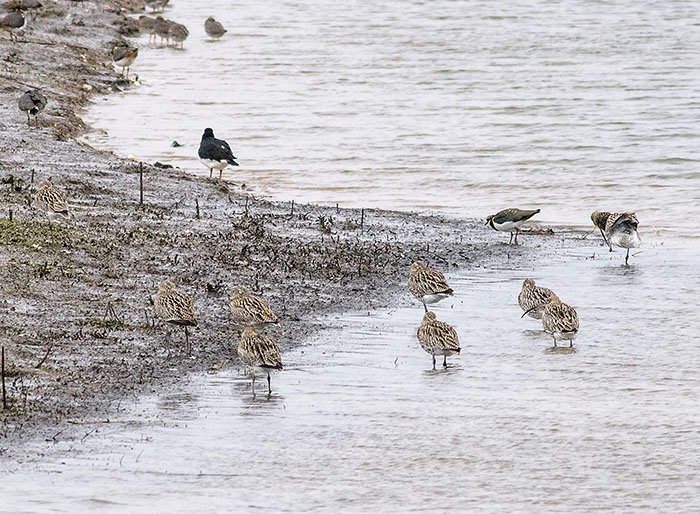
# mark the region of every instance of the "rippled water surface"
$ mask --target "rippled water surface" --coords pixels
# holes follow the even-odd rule
[[[3,476],[3,506],[13,512],[75,512],[89,512],[97,506],[123,512],[191,512],[193,508],[222,512],[434,511],[477,512],[553,512],[616,511],[690,512],[700,509],[700,443],[700,360],[695,339],[698,327],[696,306],[681,300],[700,288],[700,270],[688,267],[684,251],[648,250],[636,256],[634,266],[623,267],[619,253],[612,258],[597,247],[570,251],[535,269],[485,269],[454,279],[455,298],[436,307],[437,316],[459,329],[463,355],[450,358],[451,368],[432,371],[430,357],[420,349],[414,335],[423,310],[417,303],[369,315],[361,312],[336,318],[335,327],[284,356],[287,369],[273,376],[273,395],[250,395],[249,381],[233,370],[203,377],[192,395],[174,394],[143,402],[141,408],[158,413],[159,423],[134,430],[121,425],[105,425],[82,442],[62,443],[47,449],[51,457]],[[574,350],[553,351],[537,320],[521,319],[516,297],[524,276],[533,276],[578,309],[582,326]]]
[[[189,25],[191,33],[183,51],[147,46],[147,35],[138,40],[142,50],[133,68],[143,85],[99,101],[87,118],[94,126],[106,129],[110,136],[91,135],[90,141],[146,161],[167,161],[197,173],[207,173],[195,155],[203,128],[210,125],[218,136],[228,140],[242,165],[225,176],[275,198],[357,206],[408,209],[436,209],[479,218],[508,206],[541,206],[540,221],[588,225],[591,210],[636,210],[648,231],[669,231],[685,237],[696,237],[690,210],[698,216],[700,197],[700,71],[700,4],[695,1],[529,1],[339,2],[327,1],[260,3],[210,0],[205,11],[195,0],[175,0],[165,16]],[[206,41],[202,22],[211,12],[230,30],[220,42]],[[172,149],[173,139],[186,146]]]
[[[209,1],[206,11],[195,1],[175,0],[165,16],[189,24],[191,34],[183,51],[148,46],[144,36],[134,69],[142,83],[128,92],[97,100],[88,118],[109,135],[91,134],[90,141],[140,159],[168,161],[201,174],[207,172],[195,158],[200,135],[206,125],[231,143],[242,165],[226,176],[276,198],[390,208],[435,210],[478,217],[509,205],[542,206],[541,220],[585,225],[593,208],[637,209],[646,245],[623,267],[623,256],[596,245],[545,256],[530,268],[478,269],[448,277],[457,295],[436,307],[437,316],[457,327],[464,351],[436,372],[414,337],[423,308],[407,301],[389,310],[356,313],[318,322],[333,326],[283,357],[287,368],[273,377],[274,395],[251,397],[248,380],[233,369],[198,378],[189,392],[144,399],[122,421],[156,415],[153,425],[109,424],[79,441],[51,445],[44,459],[9,465],[3,476],[0,511],[14,512],[384,512],[388,511],[521,512],[688,512],[700,510],[700,354],[697,350],[697,294],[700,284],[695,226],[700,196],[698,161],[700,6],[697,2],[458,2],[274,3]],[[553,289],[579,312],[582,327],[574,349],[553,351],[537,320],[521,319],[516,297],[526,276]],[[205,41],[202,24],[211,12],[230,30],[222,42]]]

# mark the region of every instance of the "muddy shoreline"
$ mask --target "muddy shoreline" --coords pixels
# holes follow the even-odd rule
[[[491,231],[481,221],[375,210],[340,209],[262,200],[234,184],[196,177],[182,170],[143,166],[144,202],[140,204],[140,165],[74,140],[87,129],[78,114],[94,95],[107,94],[128,87],[110,63],[109,42],[133,32],[134,26],[124,13],[139,10],[138,2],[72,2],[63,0],[49,3],[27,26],[16,43],[0,39],[0,91],[4,112],[0,125],[3,153],[0,158],[0,336],[6,351],[8,409],[0,412],[0,454],[23,459],[22,441],[47,440],[63,429],[61,438],[71,438],[71,422],[111,418],[126,397],[154,393],[186,382],[188,373],[236,365],[235,349],[240,331],[230,320],[227,301],[234,286],[241,283],[266,296],[281,318],[281,326],[270,331],[278,340],[283,352],[323,327],[320,317],[352,309],[369,310],[411,301],[404,287],[410,263],[419,258],[451,274],[482,266],[526,265],[544,254],[575,243],[577,238],[560,235],[524,236],[520,247],[506,245],[509,236]],[[194,357],[185,355],[182,332],[153,321],[151,299],[163,278],[172,277],[194,298],[200,324],[191,333]],[[68,196],[74,217],[70,222],[52,226],[31,202],[39,180],[49,176]],[[41,88],[50,101],[37,126],[27,127],[25,115],[16,109],[16,100],[29,86]],[[78,438],[85,432],[73,430]]]

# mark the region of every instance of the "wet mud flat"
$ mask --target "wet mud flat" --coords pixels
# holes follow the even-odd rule
[[[87,130],[77,113],[96,94],[105,94],[127,87],[113,68],[109,55],[109,42],[134,29],[124,14],[140,6],[123,3],[51,2],[28,26],[18,43],[0,40],[2,116],[0,171],[0,337],[6,353],[7,409],[0,411],[0,454],[23,458],[22,441],[80,438],[86,433],[80,423],[108,419],[125,407],[128,397],[186,385],[189,373],[237,365],[235,350],[240,333],[229,317],[228,300],[234,286],[240,283],[265,296],[282,321],[270,330],[284,352],[323,328],[327,314],[354,309],[368,310],[410,301],[404,287],[410,263],[419,258],[447,273],[483,266],[522,265],[577,243],[578,235],[524,236],[520,247],[506,245],[508,235],[491,231],[480,221],[374,210],[340,209],[258,199],[241,184],[200,178],[181,170],[142,165],[94,149],[72,139]],[[171,277],[194,299],[199,325],[190,332],[194,355],[185,354],[183,330],[154,321],[152,303],[160,281]],[[52,225],[31,202],[40,180],[48,177],[69,196],[72,220]],[[16,109],[16,99],[28,86],[40,87],[50,101],[37,126],[28,127],[24,115]]]

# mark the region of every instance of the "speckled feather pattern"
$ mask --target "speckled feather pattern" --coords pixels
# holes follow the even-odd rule
[[[545,304],[553,297],[557,298],[556,294],[548,288],[537,286],[533,279],[526,279],[523,283],[521,291],[518,297],[518,302],[523,311],[534,309],[527,313],[531,317],[537,319],[542,319]]]
[[[550,300],[545,306],[542,318],[543,327],[546,332],[555,336],[558,334],[568,334],[570,336],[565,339],[573,339],[579,327],[579,320],[576,310],[555,297]]]
[[[174,324],[188,326],[196,326],[197,322],[192,299],[186,294],[178,290],[172,281],[167,279],[162,282],[160,286],[154,302],[155,313],[160,319]]]
[[[248,326],[243,331],[237,350],[238,356],[243,364],[249,366],[258,366],[266,368],[282,369],[283,368],[279,347],[273,339],[263,334],[258,333],[255,328]]]
[[[455,329],[446,323],[436,320],[436,315],[432,312],[426,312],[424,316],[421,324],[417,331],[417,337],[422,348],[428,353],[434,355],[452,355],[460,353],[460,347],[458,337]]]
[[[412,295],[421,300],[424,296],[443,293],[446,295],[452,295],[453,291],[449,286],[443,274],[438,270],[425,266],[421,261],[417,261],[412,264],[408,280],[408,288]]]
[[[278,322],[278,318],[263,298],[252,294],[243,287],[240,286],[235,288],[230,300],[229,306],[234,321],[245,326],[262,326],[266,324],[274,324]]]
[[[70,217],[66,194],[55,188],[52,184],[50,180],[44,180],[40,182],[39,187],[35,195],[35,201],[38,207],[45,211],[50,218],[61,216],[65,218]]]
[[[623,224],[629,224],[635,230],[637,230],[639,223],[635,213],[611,213],[607,219],[605,229],[606,236],[610,236],[615,231],[617,227]]]

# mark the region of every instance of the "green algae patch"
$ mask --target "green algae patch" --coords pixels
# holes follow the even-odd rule
[[[45,247],[71,247],[82,239],[74,230],[60,225],[47,223],[23,221],[10,221],[6,219],[0,219],[0,246],[13,246],[30,249],[34,249],[38,250]]]

